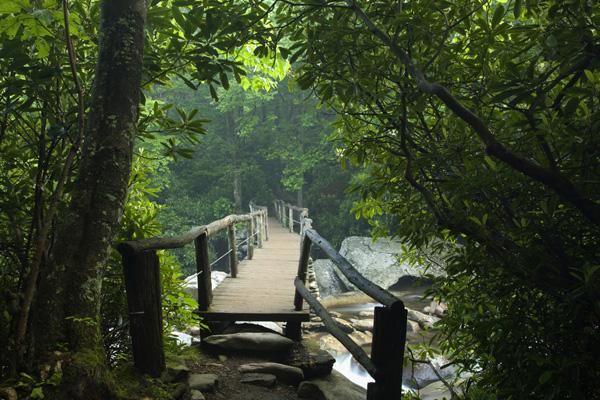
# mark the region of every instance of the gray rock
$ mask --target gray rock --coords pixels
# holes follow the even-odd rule
[[[432,383],[419,390],[419,398],[422,400],[441,400],[445,399],[447,400],[451,399],[451,391],[440,381]]]
[[[407,320],[407,333],[415,333],[419,332],[421,328],[420,327],[419,323],[411,320]]]
[[[218,376],[214,374],[191,374],[188,379],[188,383],[190,388],[204,392],[214,392],[218,384]]]
[[[279,381],[291,384],[296,385],[304,379],[304,375],[302,369],[288,365],[270,362],[263,362],[261,363],[251,363],[242,365],[238,368],[239,372],[244,374],[249,373],[263,373],[275,375]]]
[[[354,330],[353,325],[349,322],[343,319],[334,317],[334,320],[340,329],[346,333],[352,333]]]
[[[421,328],[431,328],[434,324],[440,320],[440,318],[435,316],[425,314],[421,312],[415,310],[407,309],[407,313],[408,319],[413,321],[418,322]]]
[[[370,310],[363,310],[358,313],[358,317],[361,318],[374,318],[374,311]]]
[[[319,340],[320,348],[327,351],[334,356],[337,356],[347,352],[346,348],[333,336],[330,334],[324,334]]]
[[[250,384],[258,386],[267,387],[269,388],[275,385],[277,380],[276,376],[272,374],[262,373],[244,373],[240,381],[241,383]]]
[[[430,363],[414,363],[410,360],[408,365],[403,368],[403,383],[404,383],[412,387],[423,388],[428,385],[439,380],[438,374],[443,378],[447,380],[452,380],[456,375],[457,367],[451,365],[445,368],[440,368],[449,362],[444,356],[438,356],[428,360]]]
[[[339,273],[331,261],[326,259],[322,259],[320,260],[315,260],[314,263],[315,276],[319,292],[321,297],[333,296],[350,290],[346,283],[341,279]]]
[[[192,390],[190,400],[205,400],[205,398],[201,391],[196,390]]]
[[[351,320],[353,328],[359,331],[365,332],[366,331],[372,331],[373,329],[374,320],[372,319],[353,319]]]
[[[364,400],[366,397],[366,390],[350,381],[336,371],[332,371],[332,373],[326,377],[302,382],[298,389],[298,397],[301,398],[315,400]]]
[[[169,383],[183,381],[187,379],[189,375],[190,369],[185,365],[181,364],[181,365],[168,366],[161,376],[161,380]]]
[[[370,345],[372,342],[372,334],[370,331],[366,331],[362,332],[360,331],[354,331],[350,336],[357,344],[361,346]]]
[[[381,239],[374,243],[370,237],[362,237],[352,236],[343,240],[339,252],[367,279],[384,288],[388,288],[398,282],[399,279],[407,276],[416,277],[422,276],[426,268],[422,266],[414,266],[407,263],[399,263],[398,258],[402,253],[401,243],[395,240]],[[315,260],[315,269],[318,286],[322,297],[335,296],[347,291],[357,290],[355,286],[348,281],[333,265],[330,260]],[[440,268],[430,267],[427,272],[437,276],[444,275]]]
[[[249,332],[243,332],[234,334],[212,335],[203,340],[205,344],[218,349],[228,351],[257,351],[270,352],[287,351],[295,344],[292,340],[283,336],[273,333],[259,332],[261,333]]]
[[[333,365],[336,361],[327,351],[321,350],[316,353],[311,353],[307,356],[291,362],[290,365],[302,369],[305,379],[310,379],[317,378],[329,375],[332,371]]]

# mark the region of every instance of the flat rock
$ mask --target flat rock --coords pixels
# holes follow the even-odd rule
[[[203,392],[214,392],[218,384],[218,376],[214,374],[191,374],[188,379],[188,382],[190,389],[194,389]]]
[[[350,381],[342,375],[336,371],[332,371],[332,373],[326,377],[302,382],[299,386],[297,394],[299,398],[315,400],[364,400],[366,397],[366,390]]]
[[[188,378],[190,370],[186,365],[180,364],[182,365],[176,365],[168,366],[161,376],[161,380],[171,383],[174,382],[184,381]]]
[[[407,309],[407,313],[408,319],[416,322],[424,329],[433,327],[434,324],[440,320],[437,316],[428,315],[418,311],[410,309]]]
[[[265,373],[274,375],[280,381],[291,384],[296,385],[304,379],[304,373],[300,368],[278,363],[268,362],[264,362],[262,363],[251,363],[242,365],[238,368],[239,372],[244,374],[249,373]]]
[[[374,311],[372,310],[363,310],[358,313],[358,317],[361,318],[374,318]]]
[[[333,319],[341,330],[346,333],[351,333],[355,330],[354,329],[351,323],[341,318],[338,318],[334,317]]]
[[[283,336],[273,333],[262,332],[258,333],[252,332],[245,332],[241,333],[218,335],[212,335],[203,340],[205,344],[221,350],[232,351],[255,351],[270,352],[287,351],[295,344],[292,340]]]
[[[372,331],[373,329],[374,320],[372,319],[352,319],[351,321],[352,325],[356,330],[364,332],[367,331]]]
[[[350,336],[357,344],[361,346],[370,345],[372,342],[372,333],[369,331],[362,332],[360,331],[354,331]]]
[[[250,384],[257,386],[268,387],[268,388],[273,387],[276,383],[277,379],[275,375],[271,374],[263,373],[244,373],[240,381],[241,383]]]

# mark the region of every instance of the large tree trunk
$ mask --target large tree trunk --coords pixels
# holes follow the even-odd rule
[[[119,222],[126,194],[131,167],[133,142],[136,133],[143,52],[146,5],[145,0],[103,0],[101,6],[99,53],[89,116],[81,162],[75,186],[71,194],[70,206],[58,232],[58,236],[49,265],[42,273],[33,321],[33,328],[36,359],[62,342],[66,343],[72,355],[72,368],[65,375],[65,384],[71,384],[69,398],[103,398],[107,388],[94,387],[103,374],[101,369],[104,362],[99,319],[100,294],[103,268],[107,260],[109,248]]]

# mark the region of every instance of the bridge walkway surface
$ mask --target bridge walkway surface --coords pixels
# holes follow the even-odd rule
[[[213,290],[213,299],[207,311],[199,310],[195,312],[207,322],[218,321],[264,321],[297,322],[309,320],[309,311],[305,304],[303,311],[294,311],[294,297],[295,293],[294,280],[297,274],[300,251],[300,236],[283,227],[275,218],[269,218],[269,239],[263,242],[263,248],[255,248],[253,258],[249,260],[244,260],[239,263],[237,277],[226,279]]]

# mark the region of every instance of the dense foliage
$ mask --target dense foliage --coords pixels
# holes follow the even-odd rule
[[[106,237],[106,242],[175,232],[244,208],[249,199],[265,204],[278,197],[310,207],[318,231],[337,244],[343,236],[367,230],[346,213],[353,201],[355,216],[369,219],[375,236],[397,236],[411,247],[413,259],[442,263],[448,277],[436,281],[435,294],[450,305],[442,324],[442,348],[470,375],[465,396],[480,399],[600,399],[600,383],[600,117],[598,113],[600,86],[600,5],[581,0],[384,1],[229,1],[155,0],[148,2],[139,119],[133,167],[119,172],[124,183],[130,174],[128,196],[117,237]],[[120,3],[111,1],[4,0],[0,2],[0,256],[0,347],[0,377],[33,368],[40,359],[40,346],[64,349],[65,341],[49,339],[43,329],[34,329],[38,280],[45,282],[55,263],[60,226],[66,221],[89,134],[89,114],[98,53],[100,8]],[[94,286],[102,288],[102,319],[94,310],[84,315],[66,315],[61,325],[87,324],[102,334],[111,361],[127,356],[127,319],[118,257],[113,252]],[[179,260],[188,267],[189,256],[161,254],[166,329],[181,328],[190,318],[191,299],[182,293]],[[43,395],[42,386],[32,379],[33,390]],[[347,182],[351,182],[352,195],[342,196]],[[58,286],[53,296],[64,296],[65,288]],[[332,110],[339,116],[332,131]],[[103,357],[92,357],[101,366]]]
[[[599,397],[600,302],[599,203],[600,119],[598,108],[600,7],[593,3],[577,1],[466,1],[356,2],[352,0],[305,5],[283,4],[279,10],[282,27],[295,18],[302,18],[303,23],[284,27],[292,41],[293,58],[304,62],[296,77],[302,87],[312,87],[342,115],[337,136],[344,141],[344,155],[365,171],[354,187],[364,199],[356,205],[355,213],[371,218],[377,235],[394,235],[411,244],[415,251],[443,254],[448,277],[437,285],[437,295],[450,304],[449,314],[444,320],[445,347],[465,369],[474,373],[475,384],[497,398],[575,399]]]

